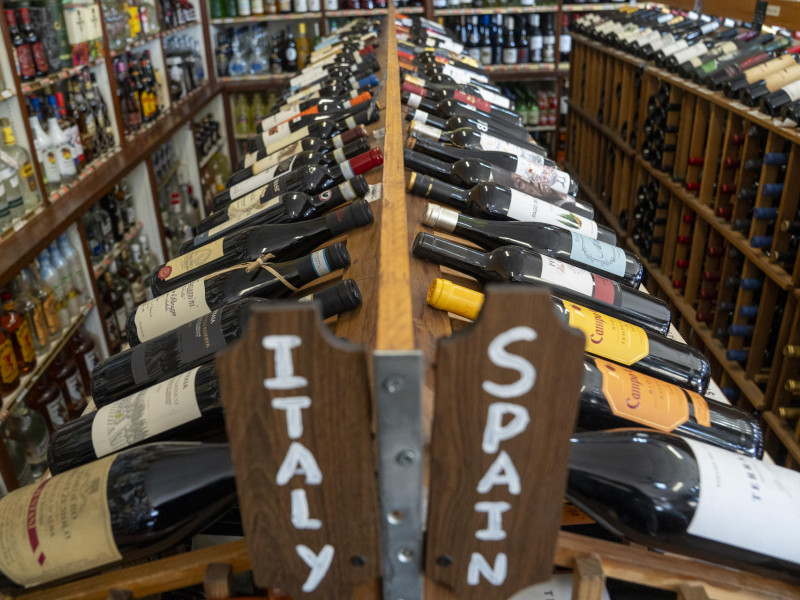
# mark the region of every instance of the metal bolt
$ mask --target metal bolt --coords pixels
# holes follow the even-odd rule
[[[409,466],[413,464],[417,456],[415,452],[411,450],[401,450],[396,456],[396,462],[401,466]]]
[[[366,563],[365,557],[358,555],[354,556],[352,556],[350,560],[351,564],[358,567],[364,566]]]
[[[404,382],[404,378],[399,375],[391,375],[384,380],[383,386],[386,391],[392,394],[396,393],[402,389]]]
[[[414,558],[414,553],[411,549],[406,548],[399,550],[397,557],[400,562],[405,563],[411,562]]]
[[[452,565],[452,557],[451,557],[447,555],[442,555],[436,558],[436,564],[442,567],[448,567]]]

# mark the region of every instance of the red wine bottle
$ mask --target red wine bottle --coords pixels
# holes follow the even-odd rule
[[[438,102],[407,92],[401,92],[401,101],[411,110],[418,109],[445,119],[455,115],[460,116],[477,118],[488,123],[492,123],[509,127],[521,127],[521,120],[518,114],[501,112],[487,112],[474,105],[451,98],[447,98]]]
[[[574,302],[657,333],[667,334],[671,317],[667,304],[657,298],[621,285],[608,279],[517,246],[506,246],[484,253],[434,236],[421,231],[415,239],[412,249],[413,255],[466,273],[485,283],[494,282],[511,282],[550,287],[556,297]]]
[[[296,131],[304,126],[328,119],[332,119],[336,121],[342,121],[363,111],[370,110],[375,110],[374,103],[369,101],[352,102],[350,98],[341,102],[348,103],[344,108],[322,112],[313,110],[295,115],[282,121],[272,124],[272,121],[265,119],[257,124],[256,131],[259,134],[267,133],[274,138]]]
[[[408,105],[415,108],[417,103],[413,96],[424,98],[437,103],[450,99],[459,102],[471,105],[484,112],[493,116],[500,114],[505,115],[507,119],[518,122],[520,118],[518,114],[511,110],[485,100],[477,95],[458,89],[446,89],[430,91],[411,85],[406,82],[402,86],[401,90],[410,94]]]
[[[243,227],[271,223],[289,223],[317,217],[349,200],[353,200],[366,194],[369,188],[363,176],[358,176],[315,196],[310,196],[302,192],[294,192],[281,195],[275,198],[249,195],[233,203],[203,220],[195,228],[196,236],[182,245],[181,255]],[[249,197],[251,202],[247,203]]]
[[[309,255],[295,260],[263,265],[242,265],[205,278],[198,279],[143,304],[127,317],[126,329],[130,346],[146,341],[202,316],[230,302],[244,297],[285,298],[298,288],[331,272],[349,265],[350,258],[344,243],[337,243]]]
[[[245,333],[248,319],[252,308],[269,304],[269,300],[254,298],[246,298],[225,305],[201,317],[110,357],[98,365],[92,375],[95,405],[102,406],[213,360],[216,353],[233,344]],[[360,290],[354,280],[346,279],[298,300],[303,303],[318,301],[323,318],[328,318],[356,308],[361,302]]]
[[[0,588],[4,592],[37,586],[62,581],[154,555],[171,547],[194,534],[230,507],[236,497],[234,470],[228,444],[146,444],[14,491],[0,501],[0,514],[5,527],[0,541]]]
[[[800,473],[779,467],[670,433],[632,430],[615,430],[575,434],[571,440],[567,498],[599,523],[614,533],[642,545],[783,579],[800,577],[800,549],[796,543],[800,522],[795,510],[800,497]]]
[[[440,144],[424,138],[417,138],[408,136],[404,147],[450,163],[460,159],[475,159],[511,172],[515,171],[519,161],[517,156],[506,152],[486,151]]]
[[[343,147],[359,138],[367,138],[367,129],[362,125],[344,132],[329,139],[321,139],[310,137],[301,137],[296,139],[292,136],[285,138],[275,145],[248,152],[245,156],[237,165],[237,171],[250,166],[259,160],[277,153],[282,160],[300,152],[314,150],[324,154]]]
[[[469,190],[464,190],[439,180],[412,172],[407,185],[407,190],[415,194],[441,202],[478,217],[499,220],[514,220],[544,224],[579,233],[586,236],[612,245],[616,244],[616,236],[613,231],[591,220],[580,217],[562,208],[514,190],[493,184],[480,184]]]
[[[429,204],[421,220],[425,225],[459,236],[490,250],[501,246],[516,245],[596,273],[638,290],[643,276],[643,266],[636,256],[617,247],[556,227],[536,223],[507,221],[491,221],[467,216],[435,204]]]
[[[532,143],[528,143],[515,141],[511,142],[467,127],[452,131],[445,131],[412,120],[409,127],[409,134],[418,137],[424,137],[436,142],[442,142],[455,145],[460,147],[476,149],[487,151],[503,151],[542,164],[546,164],[546,150]]]
[[[577,191],[577,185],[567,172],[522,160],[517,162],[517,172],[510,172],[477,159],[460,159],[451,164],[415,151],[405,147],[404,152],[404,164],[406,168],[447,181],[457,186],[469,189],[483,182],[493,182],[544,200],[589,219],[594,219],[594,208],[590,205],[579,201],[569,195],[574,185]]]
[[[522,127],[508,126],[490,121],[481,120],[473,116],[460,116],[456,115],[446,118],[442,118],[418,108],[411,108],[406,114],[405,119],[409,121],[416,121],[439,129],[452,131],[464,127],[468,127],[494,136],[527,143],[530,139],[528,131]]]
[[[277,166],[281,165],[276,172],[278,174],[290,171],[299,166],[306,164],[324,164],[330,166],[340,163],[370,150],[371,146],[367,138],[359,138],[345,146],[324,154],[317,151],[304,151],[281,160],[281,153],[265,156],[251,165],[233,173],[226,183],[227,188]]]
[[[270,224],[244,228],[180,256],[155,269],[151,281],[153,295],[158,296],[201,277],[240,263],[253,261],[264,255],[271,254],[274,261],[290,260],[308,253],[321,244],[346,231],[372,223],[374,219],[369,203],[362,199],[354,202],[329,214],[315,219],[287,224]]]
[[[357,104],[370,101],[373,97],[371,91],[366,91],[354,98],[346,97],[341,98],[333,97],[313,99],[282,106],[280,110],[273,110],[258,123],[257,132],[261,132],[303,114],[331,114],[348,109]]]
[[[243,197],[249,193],[257,194],[259,198],[264,197],[273,198],[285,192],[300,191],[310,194],[318,194],[337,185],[345,180],[367,172],[383,163],[383,155],[380,148],[372,148],[367,152],[337,165],[329,167],[320,165],[305,165],[275,178],[253,191],[252,186],[254,182],[250,180],[238,184],[214,197],[212,203],[212,210],[216,212],[226,208],[230,203]],[[252,179],[260,179],[259,175]]]

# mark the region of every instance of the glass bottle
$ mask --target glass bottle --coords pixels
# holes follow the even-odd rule
[[[47,468],[47,447],[49,440],[49,434],[45,419],[38,413],[31,410],[25,402],[21,401],[14,406],[4,426],[4,434],[22,446],[31,469],[32,478],[36,479],[42,476]]]
[[[112,274],[107,270],[104,274],[105,290],[103,299],[106,305],[111,309],[114,319],[117,331],[123,336],[125,331],[125,324],[127,313],[125,302],[121,294],[119,294],[115,287]]]
[[[74,283],[72,277],[72,273],[69,266],[60,251],[57,242],[53,242],[49,248],[50,261],[61,277],[62,285],[64,292],[68,310],[71,318],[77,317],[80,312],[80,300]]]
[[[64,95],[61,91],[55,94],[56,108],[59,120],[59,124],[61,128],[68,137],[71,150],[77,171],[80,172],[85,165],[86,160],[77,120],[67,112]]]
[[[37,76],[35,63],[31,46],[27,43],[18,27],[15,13],[13,9],[5,9],[5,15],[9,30],[9,36],[16,55],[16,60],[19,70],[20,78],[23,82],[31,80]]]
[[[15,302],[10,291],[4,291],[0,296],[2,300],[3,312],[0,316],[0,325],[11,339],[20,373],[27,373],[33,370],[37,364],[37,360],[32,337],[32,325],[24,315],[16,310]]]
[[[80,417],[87,405],[83,383],[76,362],[62,351],[54,360],[50,368],[49,372],[63,391],[71,420]]]
[[[42,305],[37,299],[33,297],[26,287],[20,274],[15,279],[13,283],[13,291],[16,302],[17,309],[27,319],[31,326],[31,334],[33,343],[35,350],[41,351],[49,347],[50,337]]]
[[[90,335],[77,331],[73,336],[70,342],[72,356],[78,366],[85,389],[91,393],[91,376],[95,366],[98,362],[96,351],[96,344]]]
[[[19,384],[20,376],[20,372],[18,362],[16,356],[11,334],[0,326],[0,397],[5,397],[15,391]]]
[[[42,201],[36,182],[35,174],[30,157],[27,151],[16,143],[14,134],[8,119],[4,117],[0,119],[0,129],[2,129],[3,145],[0,149],[0,158],[18,172],[23,183],[23,201],[27,212],[37,207]]]
[[[61,328],[65,328],[69,327],[71,320],[67,303],[67,292],[64,288],[63,281],[60,274],[52,264],[46,250],[38,256],[38,262],[42,279],[49,284],[53,291],[61,324]]]
[[[55,190],[60,187],[61,177],[56,156],[51,139],[44,130],[39,119],[40,108],[38,98],[30,98],[31,108],[29,120],[34,139],[34,145],[42,170],[46,186],[48,190]]]
[[[57,118],[56,109],[56,102],[54,97],[50,96],[48,107],[42,107],[46,110],[48,118],[48,132],[60,174],[62,183],[67,184],[73,181],[77,175],[77,171],[71,147],[70,139],[66,132],[62,130]]]
[[[46,376],[40,376],[37,380],[28,397],[28,402],[31,410],[35,411],[45,418],[50,433],[70,420],[69,413],[65,397],[58,385],[51,379]]]
[[[16,221],[23,218],[26,213],[22,197],[22,192],[18,175],[15,172],[10,166],[4,166],[0,171],[0,177],[4,190],[5,197],[9,210],[12,221]]]
[[[58,310],[58,306],[53,289],[41,276],[35,263],[31,264],[30,269],[23,269],[21,273],[21,279],[23,284],[37,301],[39,301],[42,307],[49,334],[51,338],[59,334],[62,328]]]

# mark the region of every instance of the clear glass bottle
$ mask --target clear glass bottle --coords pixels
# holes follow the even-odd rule
[[[22,182],[23,200],[26,211],[31,211],[41,204],[42,199],[37,186],[34,170],[30,157],[27,151],[16,143],[13,131],[7,118],[0,118],[0,127],[2,131],[3,145],[0,149],[0,160],[10,165],[14,170],[18,172]]]
[[[57,242],[53,242],[49,248],[50,260],[52,265],[58,272],[61,278],[68,310],[71,318],[77,317],[80,312],[80,300],[74,283],[69,265],[61,253],[59,248]]]
[[[12,286],[14,297],[16,301],[17,310],[24,315],[31,325],[31,333],[34,347],[38,352],[49,348],[50,335],[44,313],[44,309],[40,301],[31,294],[25,285],[21,273],[14,281]]]
[[[7,438],[19,443],[23,448],[34,479],[41,477],[47,469],[47,447],[49,440],[49,434],[46,421],[41,415],[31,410],[25,402],[21,401],[14,406],[4,426],[4,432]]]
[[[62,328],[55,294],[52,288],[41,276],[34,261],[29,269],[23,269],[20,275],[22,283],[34,298],[41,304],[49,334],[51,339],[59,334]]]
[[[34,146],[42,169],[46,187],[51,191],[57,190],[60,186],[61,182],[61,175],[52,142],[50,138],[43,128],[38,116],[40,112],[38,99],[34,97],[30,100],[32,109],[30,113],[29,120],[34,139]]]
[[[15,222],[23,218],[25,214],[25,207],[23,202],[22,193],[18,176],[10,166],[5,166],[0,171],[0,179],[4,188],[5,199],[7,202],[12,222]]]
[[[64,287],[61,276],[52,264],[46,251],[41,253],[37,259],[42,279],[52,288],[62,329],[69,327],[71,320],[67,303],[67,293]]]

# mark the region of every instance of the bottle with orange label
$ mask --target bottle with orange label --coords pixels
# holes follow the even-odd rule
[[[706,390],[710,377],[710,367],[706,358],[694,348],[613,317],[566,300],[553,298],[554,311],[567,324],[582,331],[585,336],[585,352],[631,368],[644,374],[702,393]],[[428,293],[428,305],[471,319],[477,318],[484,296],[480,293],[454,284],[448,280],[435,279]]]
[[[0,327],[0,397],[4,397],[12,393],[19,386],[20,373],[11,336],[8,331]]]
[[[22,314],[15,310],[15,304],[10,291],[4,291],[1,295],[3,312],[0,316],[0,325],[10,336],[20,371],[26,373],[32,370],[36,365],[37,361],[32,338],[32,325]]]

